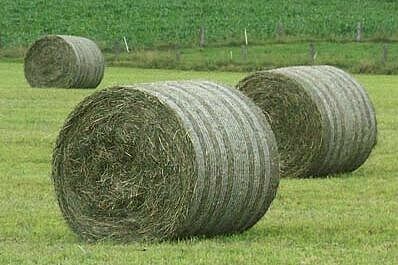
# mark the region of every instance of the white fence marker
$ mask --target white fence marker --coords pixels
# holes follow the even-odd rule
[[[130,52],[126,38],[127,37],[123,37],[124,43],[125,43],[126,51],[129,53]]]
[[[245,41],[246,47],[248,44],[248,42],[247,31],[245,27],[244,31]]]

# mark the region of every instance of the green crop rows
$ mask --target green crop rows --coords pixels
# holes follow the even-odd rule
[[[111,47],[115,41],[127,36],[130,45],[142,46],[153,46],[178,44],[191,46],[197,43],[199,26],[205,25],[208,43],[228,43],[241,41],[244,28],[248,29],[249,41],[263,41],[275,38],[275,28],[279,21],[283,24],[287,35],[297,39],[315,38],[320,39],[354,39],[357,22],[361,21],[364,25],[364,37],[370,39],[396,39],[398,35],[398,2],[393,0],[366,0],[360,1],[332,0],[326,1],[304,0],[267,0],[214,1],[210,0],[197,1],[179,0],[137,1],[123,0],[112,1],[102,0],[83,1],[43,0],[30,1],[22,0],[2,0],[0,12],[0,41],[3,46],[25,46],[38,37],[49,33],[83,35],[94,39],[107,47]]]

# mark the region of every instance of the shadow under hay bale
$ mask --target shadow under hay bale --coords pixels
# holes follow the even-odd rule
[[[82,238],[88,240],[110,239],[124,241],[156,241],[202,235],[213,235],[243,231],[255,224],[265,213],[275,196],[279,180],[279,157],[274,136],[261,110],[240,92],[206,81],[182,81],[178,82],[163,82],[111,88],[97,92],[83,100],[69,116],[60,132],[54,151],[52,176],[60,208],[70,227]]]
[[[362,86],[342,70],[329,66],[298,66],[258,72],[246,77],[238,83],[237,88],[253,100],[265,113],[276,137],[281,158],[281,176],[294,177],[323,176],[355,170],[366,161],[376,143],[377,133],[375,112],[371,102]]]
[[[104,73],[105,62],[102,53],[96,44],[92,41],[86,38],[73,36],[57,35],[50,35],[37,40],[29,49],[25,57],[24,66],[25,77],[31,87],[47,87],[70,88],[94,88],[98,86],[102,80]]]

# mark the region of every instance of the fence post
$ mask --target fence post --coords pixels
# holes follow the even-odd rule
[[[123,38],[125,46],[127,53],[131,52],[130,51],[127,41],[126,37],[124,36]]]
[[[242,56],[244,61],[247,61],[248,57],[248,41],[247,30],[248,29],[244,28],[244,43],[241,48]]]
[[[362,33],[363,29],[362,24],[363,23],[359,22],[357,24],[356,40],[357,42],[361,42],[362,38]]]
[[[279,40],[280,39],[284,37],[285,37],[285,29],[283,23],[280,21],[279,21],[276,26],[275,30],[276,36]]]
[[[241,49],[242,53],[243,60],[246,61],[248,60],[248,47],[246,45],[242,45]]]
[[[248,46],[248,42],[247,31],[245,27],[244,31],[245,43],[246,46]]]
[[[317,55],[316,49],[314,43],[310,43],[309,46],[309,58],[310,64],[315,64],[316,59]]]
[[[382,52],[382,64],[385,65],[387,63],[388,59],[388,47],[386,43],[384,43],[382,49],[383,47]]]
[[[200,48],[204,48],[205,44],[206,44],[205,41],[205,27],[203,25],[200,27],[199,34],[199,46]]]
[[[175,46],[175,50],[176,62],[179,63],[181,59],[181,52],[180,47],[177,43]]]
[[[118,60],[119,58],[120,53],[121,51],[120,44],[118,40],[115,40],[114,44],[113,45],[113,49],[115,56],[115,60]]]

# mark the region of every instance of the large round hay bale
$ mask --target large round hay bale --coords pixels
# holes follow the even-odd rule
[[[279,162],[276,142],[272,132],[261,110],[240,92],[206,81],[183,81],[146,84],[111,88],[97,92],[83,100],[69,116],[60,132],[54,151],[52,176],[60,207],[67,222],[76,233],[86,240],[98,240],[106,238],[125,241],[158,240],[180,238],[197,235],[212,235],[242,231],[254,225],[265,213],[275,195],[279,180]]]
[[[278,147],[281,157],[281,176],[302,177],[327,175],[355,170],[367,159],[376,141],[377,130],[375,113],[372,104],[363,87],[344,71],[330,66],[297,66],[257,72],[240,81],[236,87],[253,100],[261,108],[268,118],[278,143]]]
[[[31,87],[48,87],[71,88],[94,88],[99,85],[103,77],[105,64],[103,55],[97,45],[92,41],[86,38],[73,36],[57,35],[50,35],[37,40],[29,49],[25,57],[24,70],[26,79]]]

